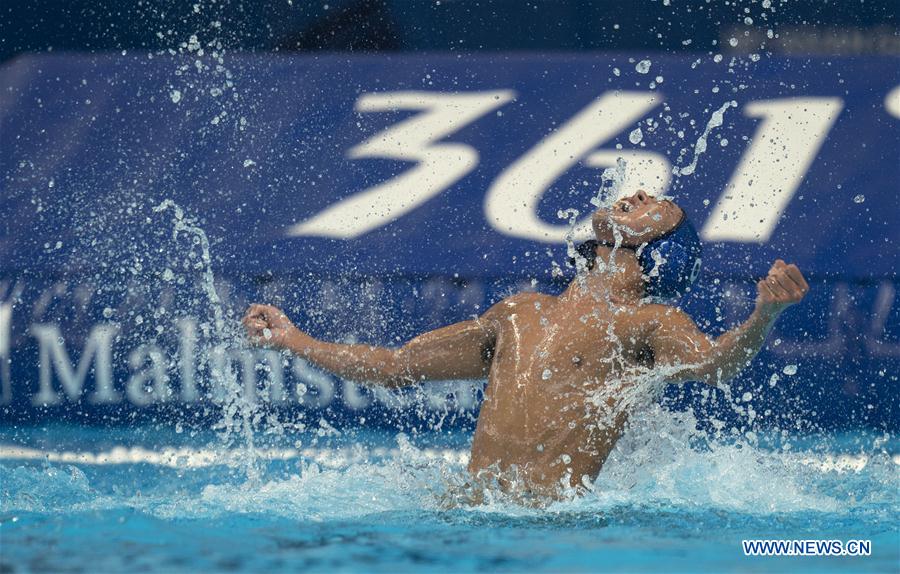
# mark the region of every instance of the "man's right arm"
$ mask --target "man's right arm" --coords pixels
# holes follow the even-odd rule
[[[373,383],[391,388],[401,387],[429,380],[470,379],[482,378],[488,373],[495,337],[495,307],[479,318],[458,323],[422,334],[397,349],[361,344],[340,344],[317,340],[295,327],[278,308],[262,305],[252,305],[243,321],[251,341],[256,344],[287,350],[319,367],[345,378],[362,383]]]
[[[810,287],[795,265],[788,265],[779,258],[770,270],[768,276],[757,283],[758,293],[755,310],[744,323],[712,341],[698,329],[692,320],[683,312],[674,308],[665,308],[654,321],[650,322],[654,327],[650,340],[656,363],[665,373],[669,382],[701,381],[715,385],[727,382],[749,364],[761,348],[776,319],[789,306],[802,301]]]

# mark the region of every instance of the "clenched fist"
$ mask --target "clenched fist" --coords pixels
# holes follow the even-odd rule
[[[809,286],[796,265],[792,264],[786,264],[783,260],[777,259],[766,277],[757,283],[758,294],[756,300],[757,309],[772,314],[779,313],[789,306],[801,301],[809,290]]]
[[[253,304],[249,308],[242,322],[246,330],[248,338],[252,344],[282,349],[289,347],[290,343],[307,336],[295,326],[280,309],[269,305]]]

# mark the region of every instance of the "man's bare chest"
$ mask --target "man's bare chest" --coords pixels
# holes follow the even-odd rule
[[[549,380],[559,376],[567,377],[572,375],[601,376],[625,365],[643,360],[641,339],[630,323],[628,312],[606,308],[585,310],[576,308],[570,309],[554,307],[539,300],[529,305],[520,305],[500,323],[495,348],[495,365],[507,373],[514,372],[521,376],[533,377],[537,375],[542,380]]]

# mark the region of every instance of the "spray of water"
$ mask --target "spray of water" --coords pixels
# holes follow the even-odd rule
[[[208,238],[203,229],[184,213],[183,209],[171,200],[165,200],[153,208],[153,212],[160,213],[172,210],[173,239],[177,239],[180,233],[192,238],[192,243],[200,248],[200,259],[198,265],[202,272],[201,287],[206,297],[209,312],[213,319],[212,329],[206,338],[207,347],[199,352],[200,360],[210,364],[209,372],[214,386],[219,391],[211,396],[221,402],[223,417],[214,428],[221,431],[222,444],[226,449],[240,444],[238,461],[252,483],[259,482],[258,457],[255,446],[254,429],[264,418],[258,406],[250,399],[240,383],[228,353],[233,349],[247,351],[242,334],[236,321],[229,317],[216,289]]]
[[[723,125],[724,121],[724,114],[726,110],[732,107],[737,107],[737,102],[733,101],[728,101],[712,114],[704,130],[693,146],[694,154],[690,164],[680,168],[676,167],[672,169],[676,176],[688,176],[694,174],[700,157],[703,154],[707,151],[707,139],[712,130]]]

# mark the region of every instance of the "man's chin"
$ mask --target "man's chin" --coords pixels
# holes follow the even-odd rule
[[[642,243],[641,236],[628,226],[618,223],[610,217],[594,226],[595,236],[599,243],[609,245],[615,245],[618,237],[619,244],[624,247],[634,247]]]
[[[606,212],[605,214],[599,217],[595,215],[593,222],[593,230],[598,241],[605,243],[610,242],[614,235],[616,229],[621,229],[622,225],[614,220],[612,212]]]

